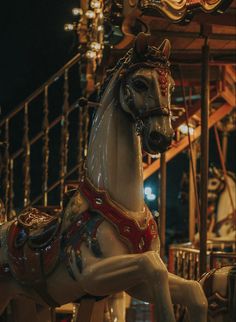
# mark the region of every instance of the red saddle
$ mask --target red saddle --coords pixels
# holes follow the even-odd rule
[[[26,210],[19,215],[17,220],[13,222],[9,229],[7,241],[8,246],[9,262],[10,269],[15,278],[22,283],[31,285],[37,283],[52,272],[56,265],[59,258],[60,246],[60,219],[57,217],[51,216],[34,208],[31,208]]]

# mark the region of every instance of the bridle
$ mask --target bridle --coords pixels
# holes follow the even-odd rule
[[[128,86],[125,79],[131,73],[138,69],[143,68],[152,68],[156,69],[160,79],[162,80],[162,88],[161,95],[166,96],[168,93],[168,84],[167,75],[170,75],[169,62],[157,61],[159,62],[148,62],[136,63],[129,65],[127,69],[122,68],[119,74],[120,85],[123,80],[123,84],[120,86],[123,86],[125,90],[129,90]],[[141,134],[145,125],[145,120],[151,117],[156,116],[165,116],[172,117],[171,107],[164,107],[160,106],[146,111],[141,111],[136,109],[132,95],[128,99],[127,106],[128,106],[134,122],[135,124],[136,133],[139,135]]]

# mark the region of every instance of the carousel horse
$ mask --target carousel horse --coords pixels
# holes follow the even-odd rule
[[[225,179],[223,172],[215,167],[211,167],[208,185],[208,196],[209,204],[213,205],[213,212],[215,212],[216,222],[213,228],[213,232],[214,232],[216,236],[226,240],[236,241],[236,202],[235,198],[236,192],[236,177],[232,172],[227,172],[227,178]],[[231,201],[230,194],[233,197]]]
[[[213,269],[203,275],[199,281],[203,288],[207,298],[208,302],[208,322],[236,322],[236,264],[232,266],[231,265],[215,269]],[[190,322],[186,311],[183,309],[180,318],[179,316],[178,322]]]
[[[82,301],[86,298],[99,300],[125,290],[129,295],[147,302],[154,303],[157,314],[156,321],[167,322],[175,322],[172,302],[186,305],[191,322],[206,322],[207,310],[207,301],[201,286],[198,282],[185,280],[168,272],[159,255],[159,239],[156,224],[144,201],[143,194],[142,149],[147,152],[153,154],[165,151],[171,143],[172,137],[170,98],[174,83],[171,77],[169,63],[170,45],[167,39],[158,48],[148,45],[146,34],[139,34],[134,45],[109,74],[105,82],[99,109],[96,114],[90,136],[86,174],[79,184],[78,190],[74,193],[60,218],[52,217],[35,209],[26,209],[13,221],[0,225],[0,315],[11,299],[24,296],[39,304],[55,307],[70,302]]]
[[[220,170],[214,166],[209,167],[208,192],[208,238],[213,238],[218,240],[223,239],[221,240],[236,241],[236,201],[235,197],[236,193],[236,176],[231,172],[227,171],[227,178],[225,178],[222,170]],[[186,203],[188,199],[189,180],[188,175],[184,173],[181,180],[181,191],[179,197],[182,203]],[[198,191],[199,189],[200,177],[197,175]],[[232,201],[230,197],[230,193],[232,197]]]

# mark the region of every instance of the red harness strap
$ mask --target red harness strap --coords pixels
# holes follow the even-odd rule
[[[85,198],[89,204],[91,210],[97,212],[114,226],[120,235],[121,239],[127,244],[130,250],[134,253],[142,253],[151,249],[151,245],[152,241],[158,237],[156,221],[153,218],[151,213],[145,205],[144,224],[141,226],[135,219],[131,218],[127,215],[127,211],[114,201],[112,200],[107,192],[103,190],[99,190],[95,188],[88,178],[86,178],[79,183],[79,189],[82,194]]]

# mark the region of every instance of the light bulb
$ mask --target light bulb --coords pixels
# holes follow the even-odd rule
[[[95,12],[91,10],[87,10],[89,11],[86,11],[85,16],[89,19],[94,19],[95,17]]]
[[[90,4],[91,6],[91,8],[95,9],[99,9],[101,6],[101,2],[98,0],[92,0]]]
[[[101,49],[101,44],[97,42],[92,42],[90,45],[91,50],[98,51]]]
[[[96,57],[96,52],[91,50],[88,50],[86,53],[86,57],[89,59],[95,59]]]
[[[191,127],[189,127],[185,124],[181,124],[183,125],[179,126],[179,129],[182,134],[187,135],[189,131],[190,136],[191,135],[193,135],[194,131],[195,130]]]
[[[75,16],[82,16],[83,14],[83,10],[80,8],[73,8],[72,10],[72,14]]]
[[[99,32],[104,30],[104,27],[101,25],[99,25],[97,29]]]
[[[66,31],[70,31],[74,30],[74,25],[72,24],[68,24],[70,23],[64,25],[64,30]]]

